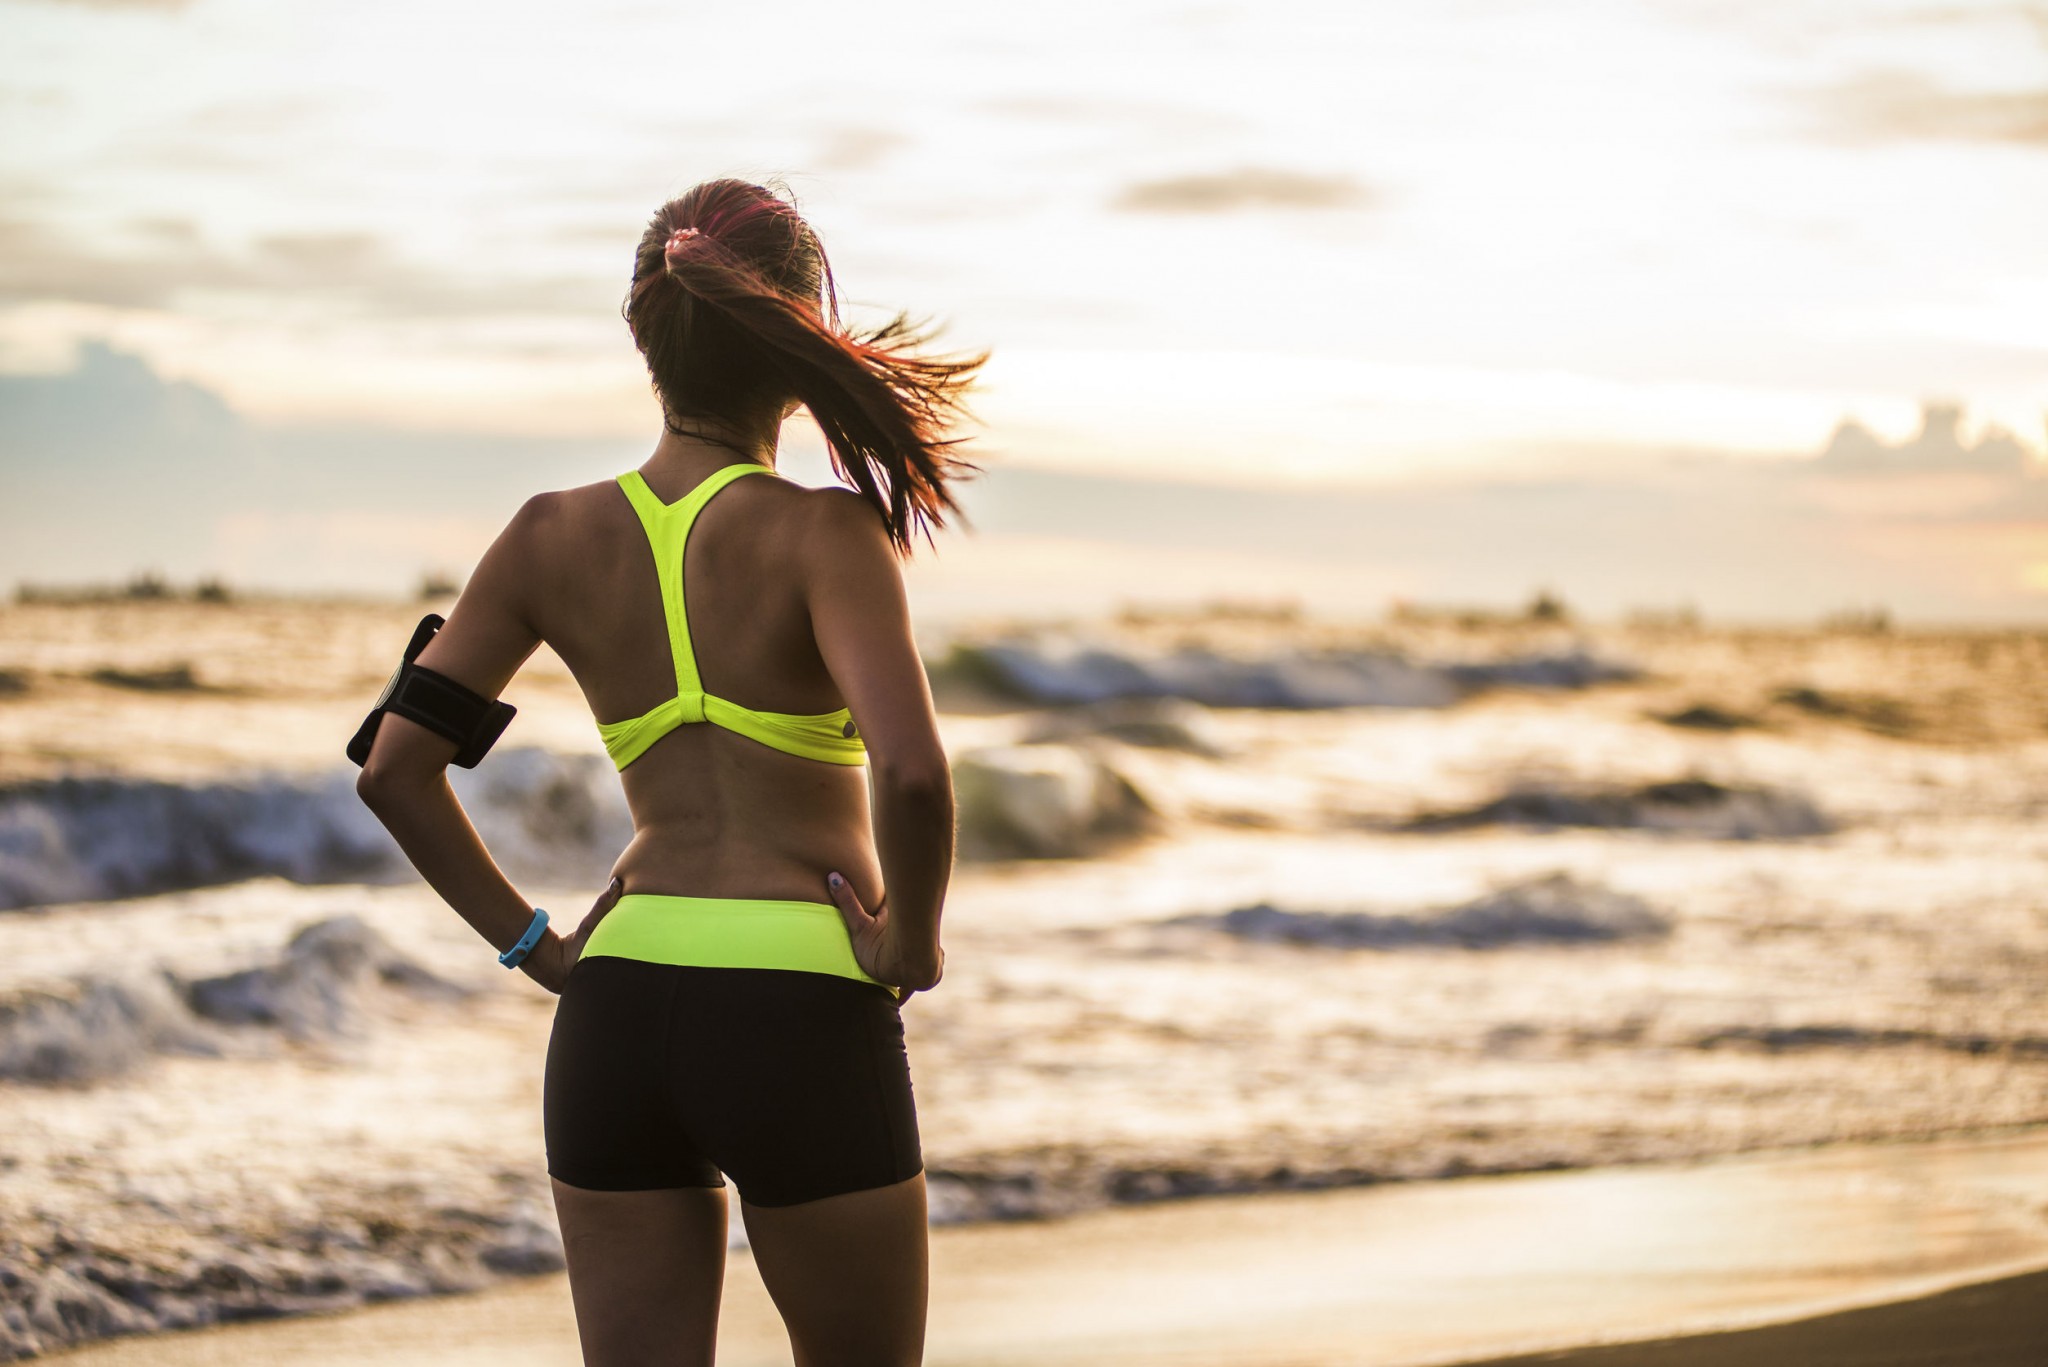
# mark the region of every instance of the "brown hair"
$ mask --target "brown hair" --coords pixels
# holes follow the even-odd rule
[[[937,357],[921,354],[933,331],[900,315],[869,332],[843,327],[831,267],[815,234],[792,205],[761,185],[723,178],[701,184],[658,209],[639,243],[624,315],[648,368],[670,431],[686,416],[742,421],[799,400],[822,430],[836,471],[879,511],[900,554],[908,554],[913,533],[943,527],[949,514],[964,516],[946,485],[979,468],[954,452],[962,438],[945,434],[967,414],[963,397],[987,356]]]

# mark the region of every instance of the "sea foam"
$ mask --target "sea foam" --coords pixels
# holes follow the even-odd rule
[[[89,1085],[126,1075],[154,1054],[216,1056],[226,1052],[234,1036],[220,1027],[257,1027],[303,1044],[353,1034],[361,1028],[373,989],[384,988],[422,999],[457,1000],[470,993],[404,956],[359,917],[342,914],[305,925],[276,954],[259,963],[212,976],[183,978],[161,967],[82,976],[66,982],[23,989],[0,997],[0,1082]]]
[[[0,790],[0,910],[137,896],[273,876],[303,884],[388,882],[410,876],[401,852],[354,792],[355,769],[341,768],[307,775],[259,774],[191,784],[136,778],[69,778],[23,783]],[[515,875],[600,885],[612,858],[631,836],[631,818],[612,768],[603,758],[524,748],[496,754],[476,771],[452,770],[454,787],[495,856]]]

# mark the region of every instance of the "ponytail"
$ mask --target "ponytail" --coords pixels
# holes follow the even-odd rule
[[[841,325],[835,282],[821,245],[794,209],[759,186],[731,180],[707,182],[659,211],[642,240],[626,313],[671,427],[684,413],[728,417],[795,400],[802,403],[823,433],[836,472],[878,510],[899,553],[907,555],[917,531],[927,539],[961,510],[947,485],[979,468],[955,452],[963,439],[948,433],[968,417],[963,400],[987,354],[943,358],[924,353],[933,333],[901,315],[875,329],[854,333]]]

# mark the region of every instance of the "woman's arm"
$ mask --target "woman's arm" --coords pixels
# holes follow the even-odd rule
[[[899,564],[881,519],[862,496],[833,491],[818,498],[810,540],[807,592],[817,646],[866,744],[873,790],[875,841],[884,882],[870,907],[842,877],[827,890],[847,918],[858,962],[877,980],[918,991],[936,984],[943,967],[939,924],[953,859],[955,810],[950,772],[940,740],[927,677],[915,646]]]
[[[500,951],[512,946],[529,926],[534,910],[495,864],[447,782],[446,767],[457,751],[454,743],[400,716],[385,715],[357,784],[358,794],[391,833],[420,874],[483,937]],[[442,627],[417,660],[488,698],[496,698],[541,642],[530,612],[538,530],[548,514],[548,495],[528,501],[487,551]],[[521,969],[551,991],[559,992],[590,925],[616,895],[615,883],[576,934],[559,935],[552,925],[523,962]]]

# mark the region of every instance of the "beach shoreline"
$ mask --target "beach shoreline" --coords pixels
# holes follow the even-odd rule
[[[1112,1367],[1165,1360],[1194,1367],[1502,1367],[1552,1361],[1598,1367],[1644,1362],[1713,1367],[1725,1362],[1904,1367],[1923,1358],[1873,1356],[1897,1322],[1932,1340],[1967,1346],[1976,1327],[1954,1317],[1993,1307],[1984,1354],[1923,1360],[2033,1367],[2013,1346],[2035,1343],[2025,1300],[2048,1275],[2048,1128],[1997,1137],[1854,1145],[1668,1164],[1391,1184],[1341,1191],[1208,1198],[1089,1212],[1068,1218],[934,1229],[931,1367],[1009,1367],[1074,1361]],[[406,1302],[329,1316],[103,1343],[50,1358],[84,1367],[225,1367],[270,1360],[319,1367],[374,1360],[389,1367],[540,1367],[577,1361],[565,1280],[557,1273],[454,1298]],[[728,1367],[764,1367],[789,1361],[781,1327],[744,1249],[729,1259],[719,1360]],[[1762,1345],[1809,1343],[1846,1357],[1734,1356]]]

